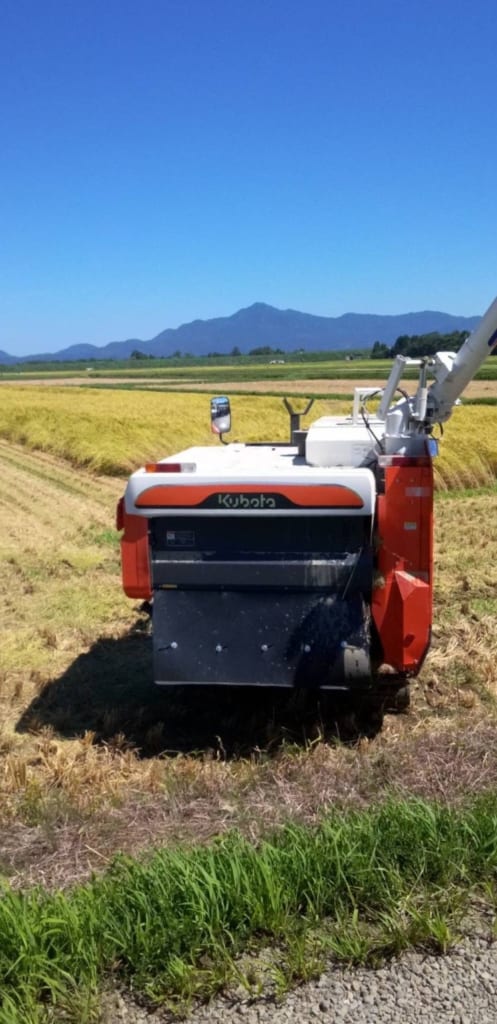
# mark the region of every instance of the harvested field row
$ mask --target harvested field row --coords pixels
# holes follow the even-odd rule
[[[355,387],[380,387],[382,382],[370,377],[359,378],[353,380],[330,376],[320,378],[285,380],[263,380],[257,378],[235,382],[231,381],[217,380],[213,385],[206,380],[192,381],[179,381],[175,378],[159,377],[116,376],[100,374],[98,378],[98,385],[118,386],[133,385],[138,389],[173,389],[178,391],[205,392],[214,393],[214,386],[217,393],[244,392],[255,394],[279,393],[283,396],[290,393],[299,393],[303,395],[323,394],[351,396]],[[47,387],[95,387],[91,383],[91,377],[87,385],[84,378],[80,377],[58,377],[16,379],[0,380],[0,385],[17,388],[26,386]],[[470,382],[463,393],[463,398],[472,400],[497,398],[497,380],[483,380],[477,379]],[[417,381],[407,380],[403,386],[408,393],[414,393]]]
[[[355,387],[381,387],[383,382],[370,378],[354,379],[353,381],[331,376],[324,378],[278,381],[263,381],[255,379],[251,381],[241,381],[236,383],[224,381],[216,381],[217,392],[230,394],[230,390],[261,394],[278,392],[283,396],[291,392],[305,395],[324,394],[352,396]],[[466,399],[497,398],[497,380],[472,380],[461,396]],[[155,388],[167,383],[167,387],[177,390],[203,391],[207,390],[208,382],[182,384],[170,381],[148,381],[139,381],[139,387],[151,386]],[[402,385],[408,393],[412,394],[416,390],[417,382],[413,380],[406,380]],[[116,379],[107,383],[125,383]],[[126,383],[138,383],[129,378]]]
[[[496,777],[497,723],[497,651],[494,626],[497,603],[497,537],[492,529],[495,491],[464,498],[442,495],[437,502],[436,610],[434,648],[415,687],[412,713],[406,717],[387,716],[382,734],[361,739],[358,746],[321,743],[337,735],[336,709],[311,701],[303,706],[282,694],[153,689],[147,616],[120,591],[117,536],[113,528],[114,506],[123,484],[118,479],[92,475],[48,454],[1,442],[2,503],[0,507],[2,632],[0,642],[0,758],[2,839],[0,845],[0,869],[17,887],[40,881],[51,887],[66,885],[105,865],[118,848],[135,852],[154,843],[206,839],[236,824],[251,839],[264,834],[268,820],[275,825],[292,819],[315,824],[326,807],[370,804],[394,791],[458,801],[468,792],[490,789]],[[358,738],[353,715],[340,712],[338,730],[344,740]]]

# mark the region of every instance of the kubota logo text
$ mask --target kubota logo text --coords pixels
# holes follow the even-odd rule
[[[272,509],[276,508],[276,502],[274,497],[262,493],[258,494],[239,494],[217,494],[217,501],[218,507],[234,510],[239,509],[247,510],[250,509]]]

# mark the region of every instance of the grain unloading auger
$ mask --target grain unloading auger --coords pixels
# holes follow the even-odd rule
[[[318,688],[368,695],[374,700],[401,689],[419,670],[429,647],[432,618],[432,538],[434,426],[446,420],[463,390],[497,342],[497,298],[460,351],[417,360],[397,357],[384,389],[356,388],[351,417],[321,417],[303,432],[291,407],[292,442],[193,447],[134,472],[118,507],[124,590],[129,597],[153,600],[154,677],[158,684],[215,684]],[[222,397],[211,402],[212,429],[222,436],[230,427],[229,401]],[[420,382],[413,397],[398,387],[405,366],[418,366]],[[366,403],[374,394],[380,397],[379,408],[369,413]]]

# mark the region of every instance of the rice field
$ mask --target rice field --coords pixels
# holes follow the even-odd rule
[[[205,837],[231,822],[246,822],[254,836],[268,816],[275,822],[301,808],[306,821],[318,818],[321,801],[341,800],[347,789],[361,802],[376,792],[394,739],[396,756],[410,758],[410,720],[390,718],[373,746],[367,776],[350,750],[312,744],[327,731],[322,709],[306,718],[300,707],[284,707],[282,698],[269,707],[260,696],[167,693],[153,687],[147,617],[140,605],[125,598],[120,585],[118,536],[114,529],[114,509],[124,485],[123,471],[189,442],[210,442],[207,401],[199,396],[27,389],[5,393],[0,418],[0,470],[0,597],[2,608],[0,643],[0,768],[3,788],[0,817],[13,831],[5,833],[0,869],[21,880],[71,878],[130,841],[126,825],[131,813],[135,818],[134,845],[146,844],[152,818],[156,835],[168,839],[175,833]],[[420,724],[473,720],[480,726],[492,712],[497,694],[494,621],[497,604],[497,538],[493,531],[495,494],[493,408],[458,409],[447,429],[437,505],[436,608],[433,648],[414,694]],[[235,428],[246,420],[253,437],[263,436],[274,418],[276,436],[286,436],[287,417],[278,399],[239,397],[233,401]],[[55,850],[77,834],[78,868],[53,854],[51,839],[42,857],[38,834],[33,846],[28,830],[43,828],[49,821]],[[432,795],[437,783],[424,766],[421,794]],[[470,412],[476,427],[468,440],[460,424]],[[449,488],[452,484],[473,489],[470,495]],[[319,403],[318,413],[329,411],[327,403]],[[376,775],[376,751],[383,748]],[[475,753],[468,755],[476,774]]]
[[[233,867],[232,829],[244,836],[237,848],[249,861],[270,827],[284,838],[286,825],[316,829],[332,810],[341,837],[349,827],[355,849],[359,818],[340,819],[340,813],[371,808],[364,819],[365,833],[374,837],[384,801],[408,797],[463,807],[468,795],[494,791],[497,774],[497,537],[494,525],[497,409],[481,406],[458,408],[447,426],[437,472],[434,638],[431,652],[414,687],[408,716],[387,715],[382,732],[351,743],[346,718],[338,732],[323,705],[305,709],[280,695],[175,691],[153,688],[148,618],[140,603],[125,599],[120,586],[118,535],[114,529],[114,508],[130,468],[193,443],[212,443],[207,396],[32,387],[3,389],[0,415],[0,723],[0,884],[10,896],[1,900],[10,941],[0,945],[0,1022],[24,1024],[27,1005],[33,1021],[82,1020],[83,991],[88,1021],[99,1019],[98,990],[104,973],[116,970],[122,984],[129,980],[112,943],[131,936],[121,948],[135,987],[160,1000],[166,990],[184,1006],[203,990],[194,956],[185,945],[184,959],[166,960],[160,984],[145,963],[155,930],[144,928],[143,959],[132,960],[133,914],[105,930],[106,954],[98,936],[83,960],[63,951],[82,949],[85,935],[125,907],[114,878],[143,878],[130,860],[112,868],[116,851],[144,858],[143,888],[163,893],[164,871],[203,871],[203,854],[175,855],[178,842],[206,850],[205,863],[213,864],[209,841]],[[287,437],[288,417],[278,398],[234,396],[234,438]],[[357,933],[355,911],[346,907],[333,932],[333,942],[348,958],[379,948],[378,931]],[[422,918],[409,918],[401,942],[434,941],[437,926],[442,947],[449,933],[424,908]],[[234,968],[230,953],[204,978],[206,992],[225,982]],[[311,415],[347,410],[348,403],[319,401]],[[485,844],[474,878],[495,871]],[[413,820],[434,822],[438,813],[414,803]],[[26,940],[26,951],[13,969],[12,951]],[[306,944],[299,967],[305,977],[311,958]],[[157,861],[147,861],[151,845],[165,849]],[[401,804],[391,821],[412,813]],[[293,909],[288,920],[293,935],[298,922]],[[78,983],[65,989],[65,969]],[[462,810],[461,836],[471,834]],[[449,879],[458,858],[446,858]],[[205,914],[218,912],[207,900]],[[246,898],[257,909],[258,894]],[[150,909],[143,896],[144,921]],[[432,828],[435,847],[441,835]],[[93,871],[102,881],[88,882]]]
[[[65,458],[76,464],[101,473],[124,474],[148,460],[163,456],[193,444],[211,444],[216,443],[210,430],[209,400],[207,396],[187,393],[164,394],[110,390],[100,391],[76,389],[32,387],[3,389],[0,413],[0,436],[33,449],[40,449]],[[276,440],[282,439],[288,435],[288,415],[279,401],[269,398],[236,397],[233,401],[233,439],[263,440],[269,430]]]
[[[7,440],[56,455],[98,473],[119,475],[127,473],[147,461],[162,457],[194,444],[216,444],[210,431],[208,397],[193,392],[167,393],[30,386],[3,388],[0,410],[0,436]],[[445,425],[440,456],[436,463],[436,479],[439,489],[491,487],[497,472],[497,410],[493,406],[471,405],[456,408],[450,421]],[[285,440],[288,436],[288,415],[278,397],[237,395],[232,398],[233,421],[232,440]],[[310,417],[346,413],[351,409],[349,401],[320,399],[315,402]]]

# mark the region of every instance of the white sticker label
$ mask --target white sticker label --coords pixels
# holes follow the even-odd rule
[[[408,487],[405,491],[406,497],[427,497],[431,496],[431,489],[428,487]]]

